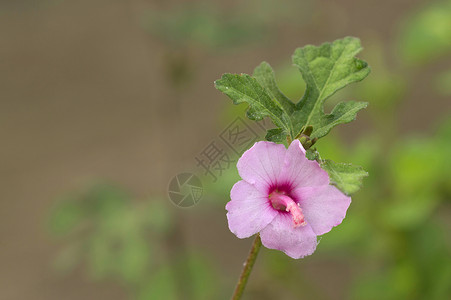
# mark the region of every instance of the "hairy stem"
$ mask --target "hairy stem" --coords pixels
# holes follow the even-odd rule
[[[258,233],[253,243],[247,259],[245,263],[241,274],[233,295],[231,300],[236,300],[241,299],[243,292],[256,259],[260,248],[262,244],[261,241],[260,236]]]

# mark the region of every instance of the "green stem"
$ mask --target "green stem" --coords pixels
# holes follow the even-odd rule
[[[245,263],[234,293],[232,297],[232,300],[237,300],[241,299],[243,292],[256,259],[260,248],[262,244],[261,241],[260,236],[261,235],[257,234],[250,251],[247,259]]]

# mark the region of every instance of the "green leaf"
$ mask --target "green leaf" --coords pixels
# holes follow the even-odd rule
[[[221,79],[216,81],[215,84],[216,88],[227,95],[233,100],[234,104],[247,103],[249,104],[249,108],[247,112],[247,117],[252,120],[261,120],[265,117],[270,117],[276,126],[283,129],[287,134],[291,132],[290,122],[289,117],[284,110],[282,104],[272,97],[260,84],[256,79],[246,74],[224,74]]]
[[[221,79],[215,82],[216,88],[231,98],[235,104],[246,103],[250,105],[246,115],[253,120],[259,120],[269,116],[277,127],[269,130],[265,139],[276,142],[284,142],[289,135],[292,140],[298,137],[302,129],[309,125],[313,126],[312,138],[320,138],[324,136],[336,125],[347,123],[355,119],[357,112],[368,105],[364,102],[344,102],[337,104],[330,114],[325,114],[323,106],[325,101],[338,90],[351,83],[362,80],[369,74],[370,70],[366,62],[354,57],[361,50],[360,41],[356,38],[348,37],[331,43],[326,43],[318,47],[310,45],[296,50],[293,56],[293,62],[300,70],[306,84],[306,92],[300,101],[296,104],[283,94],[277,86],[273,70],[269,64],[265,62],[261,63],[254,71],[252,77],[245,74],[224,74]]]
[[[293,116],[296,132],[300,133],[301,128],[305,125],[313,125],[313,131],[311,137],[315,137],[320,138],[327,134],[331,128],[339,124],[350,122],[354,119],[357,111],[365,107],[367,104],[350,102],[354,104],[339,103],[334,109],[330,115],[325,115],[323,105],[325,101],[337,91],[343,88],[348,84],[362,80],[369,74],[370,69],[365,61],[355,58],[355,55],[362,50],[359,39],[348,37],[331,43],[325,43],[318,47],[310,45],[297,49],[293,56],[293,62],[299,69],[307,86],[306,91],[302,99],[296,106],[296,110]]]
[[[368,176],[368,173],[362,169],[362,167],[350,164],[344,163],[336,163],[330,160],[326,160],[321,163],[321,167],[328,172],[332,184],[348,195],[356,192],[360,189],[362,182],[362,178]]]

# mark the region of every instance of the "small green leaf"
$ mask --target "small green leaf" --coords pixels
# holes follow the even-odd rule
[[[330,160],[326,160],[321,163],[321,167],[328,172],[332,184],[348,195],[356,192],[360,189],[362,182],[362,178],[368,176],[368,173],[362,169],[362,167],[350,164],[344,163],[336,163]]]
[[[293,56],[293,62],[299,69],[307,86],[306,92],[301,100],[296,106],[296,110],[293,115],[293,122],[295,125],[295,132],[299,133],[304,124],[313,126],[313,132],[311,136],[319,138],[327,134],[331,128],[339,124],[350,122],[354,119],[357,111],[367,106],[363,103],[350,102],[352,104],[341,103],[337,105],[330,115],[325,115],[323,105],[326,99],[333,95],[335,92],[343,88],[348,84],[362,80],[369,74],[370,70],[366,62],[354,57],[362,49],[359,39],[351,37],[346,38],[330,43],[325,43],[318,47],[310,45],[297,49]]]

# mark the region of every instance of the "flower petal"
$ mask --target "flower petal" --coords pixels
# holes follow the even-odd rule
[[[256,187],[243,180],[236,183],[231,190],[231,201],[227,203],[226,208],[228,212],[227,215],[228,223],[230,231],[235,234],[239,238],[246,238],[255,234],[261,230],[271,222],[277,214],[277,210],[273,209],[268,200],[268,196],[265,191],[263,192],[259,191]]]
[[[294,227],[293,221],[290,215],[285,213],[278,213],[278,214],[271,223],[260,232],[262,243],[266,248],[281,250],[289,256],[296,259],[312,254],[315,250],[317,245],[317,239],[315,234],[309,224],[298,227]]]
[[[284,145],[264,141],[256,143],[242,155],[237,164],[238,172],[242,179],[262,190],[267,190],[271,186],[275,185],[278,181],[279,176],[283,163],[286,151]]]
[[[299,140],[294,140],[289,147],[285,156],[284,163],[280,176],[280,182],[289,184],[294,188],[298,187],[319,186],[329,184],[329,177],[326,171],[323,170],[316,161],[311,161],[306,158],[304,149]]]
[[[321,235],[330,231],[335,226],[339,225],[342,221],[351,202],[351,198],[344,194],[334,186],[329,185],[318,187],[314,187],[300,188],[296,189],[291,192],[298,200],[306,221],[312,228],[316,235]]]

